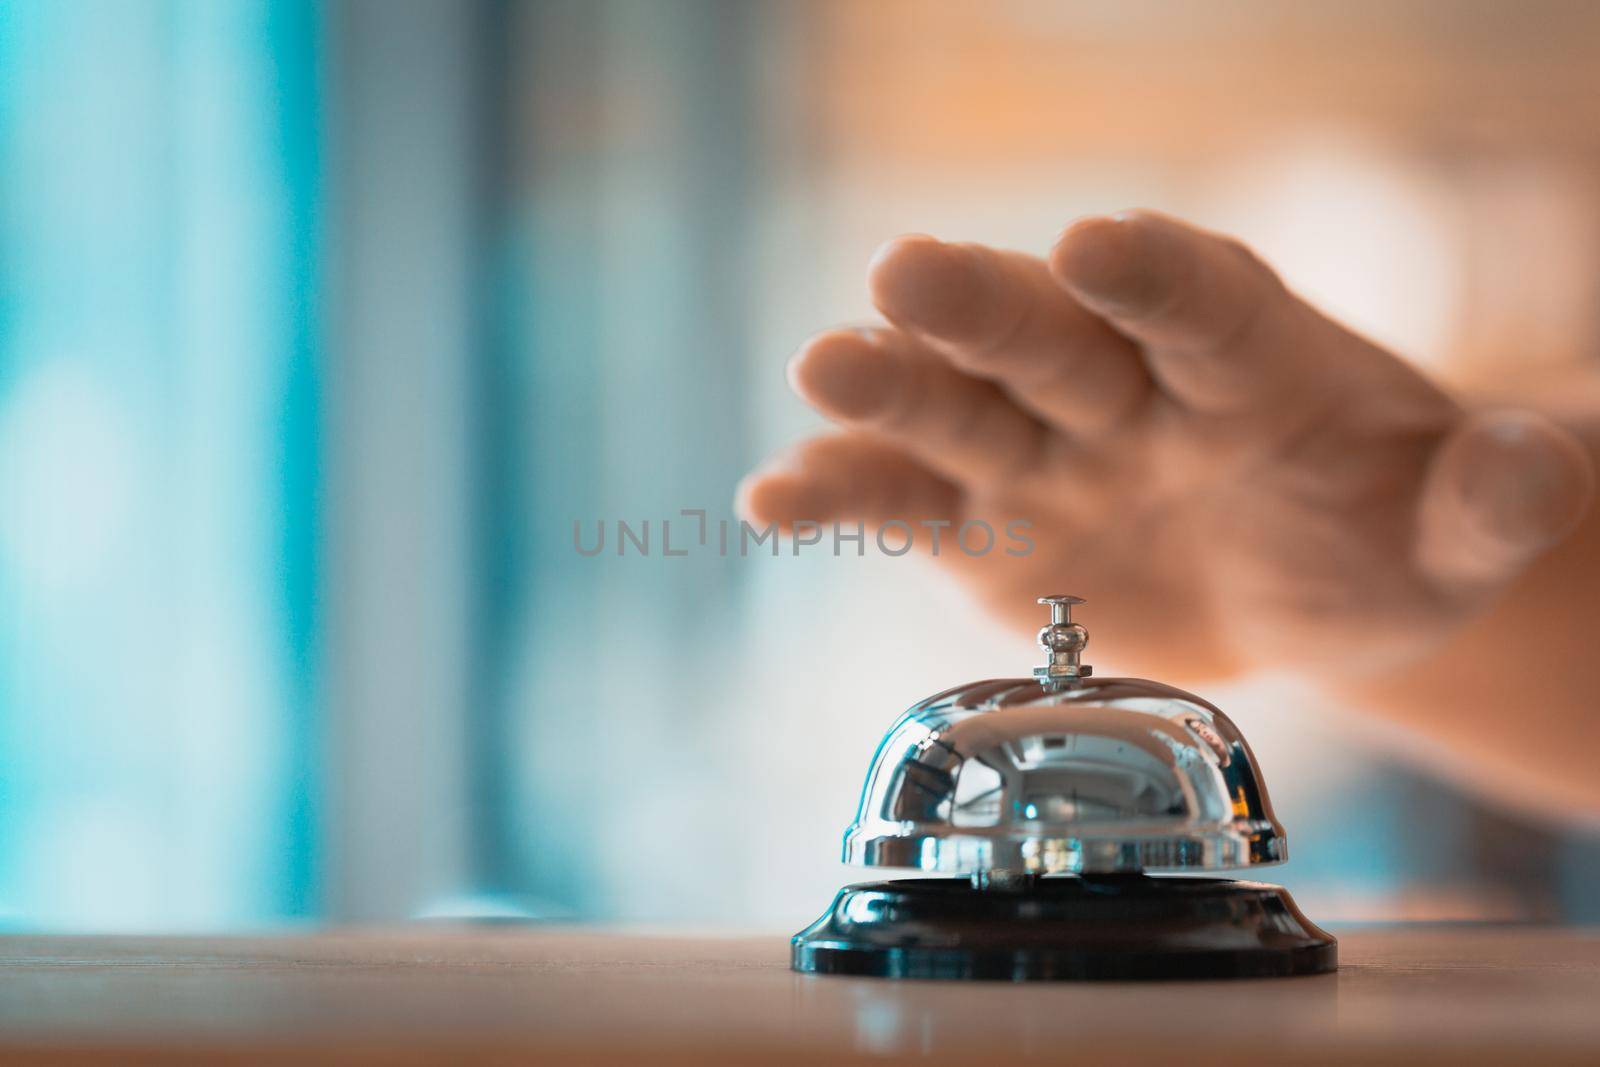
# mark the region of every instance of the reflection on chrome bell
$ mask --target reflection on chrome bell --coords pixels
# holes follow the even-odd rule
[[[1308,921],[1279,886],[1184,874],[1267,865],[1287,859],[1286,835],[1273,814],[1254,756],[1237,728],[1220,710],[1195,695],[1150,680],[1095,678],[1081,659],[1089,633],[1070,616],[1077,597],[1049,596],[1051,621],[1038,635],[1048,660],[1030,678],[983,681],[948,690],[914,706],[891,727],[872,760],[856,819],[845,835],[844,860],[862,866],[912,868],[947,876],[858,884],[841,890],[828,912],[792,940],[792,965],[797,971],[915,978],[1090,979],[1255,977],[1320,973],[1336,969],[1336,941]]]

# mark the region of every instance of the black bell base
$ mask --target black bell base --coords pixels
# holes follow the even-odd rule
[[[1019,890],[976,889],[968,878],[919,878],[852,885],[841,890],[827,913],[792,939],[792,969],[807,973],[903,978],[1021,981],[1044,980],[1160,980],[1282,977],[1332,972],[1337,968],[1337,941],[1306,919],[1285,889],[1263,883],[1182,876],[1044,877]]]

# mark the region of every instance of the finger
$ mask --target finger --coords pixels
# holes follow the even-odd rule
[[[1566,536],[1593,504],[1595,475],[1589,454],[1572,434],[1540,416],[1522,412],[1490,412],[1472,417],[1441,445],[1430,466],[1418,513],[1417,560],[1425,575],[1446,591],[1463,597],[1492,592],[1517,575],[1529,562]]]
[[[1066,432],[1091,437],[1129,416],[1150,393],[1151,382],[1135,346],[1055,285],[1044,263],[1035,257],[973,245],[944,243],[922,235],[893,240],[878,250],[869,269],[869,285],[875,305],[894,323],[926,340],[959,369],[998,383],[1023,406]]]
[[[1308,368],[1302,351],[1307,308],[1285,288],[1273,272],[1240,243],[1156,213],[1142,211],[1080,220],[1065,231],[1050,254],[1049,271],[1068,292],[1143,346],[1151,372],[1167,392],[1193,406],[1208,410],[1231,410],[1272,399],[1292,387],[1305,388]]]
[[[736,506],[740,515],[759,527],[774,523],[788,530],[798,521],[827,522],[849,520],[880,524],[893,520],[911,521],[931,517],[960,522],[962,495],[958,488],[904,452],[883,441],[858,433],[842,433],[809,439],[774,457],[740,482]]]
[[[972,488],[1025,477],[1039,472],[1052,457],[1051,433],[1039,421],[1020,409],[994,384],[965,375],[898,330],[833,330],[810,340],[789,363],[789,378],[796,391],[823,414],[845,425],[879,435],[948,478]]]

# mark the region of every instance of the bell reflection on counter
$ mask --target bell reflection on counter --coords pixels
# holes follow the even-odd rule
[[[792,940],[792,966],[803,972],[897,977],[1024,980],[1261,977],[1320,973],[1336,969],[1337,942],[1303,917],[1285,889],[1261,883],[1151,872],[1205,872],[1277,864],[1287,859],[1286,837],[1273,814],[1252,753],[1236,727],[1221,711],[1195,695],[1152,681],[1095,677],[1081,660],[1088,632],[1070,616],[1076,597],[1048,596],[1052,622],[1038,634],[1049,661],[1030,678],[976,682],[936,695],[911,708],[890,730],[873,757],[856,820],[845,835],[844,860],[862,866],[920,869],[946,876],[857,884],[841,890],[828,912]]]

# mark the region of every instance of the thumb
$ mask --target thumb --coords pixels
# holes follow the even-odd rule
[[[1470,416],[1439,446],[1430,463],[1419,505],[1416,552],[1423,574],[1452,596],[1491,592],[1514,577],[1536,557],[1565,537],[1590,508],[1595,492],[1595,465],[1577,437],[1540,415],[1521,411],[1488,411]]]

